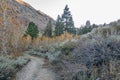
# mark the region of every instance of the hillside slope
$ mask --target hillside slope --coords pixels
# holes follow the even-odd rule
[[[53,26],[55,21],[50,17],[44,13],[41,12],[34,9],[33,7],[26,3],[21,0],[0,0],[0,54],[6,54],[10,53],[14,54],[12,53],[18,54],[18,52],[22,52],[23,50],[21,49],[25,49],[25,48],[27,44],[28,43],[23,41],[29,41],[31,40],[23,39],[23,36],[26,30],[28,25],[30,22],[34,22],[38,27],[40,36],[42,36],[43,32],[45,29],[50,19],[51,20],[53,24]]]
[[[22,27],[26,27],[30,21],[34,22],[39,28],[39,30],[44,30],[49,20],[52,20],[54,24],[54,20],[52,18],[45,14],[41,12],[34,9],[33,7],[26,3],[21,0],[1,0],[0,3],[0,26],[6,26],[8,27],[13,26]]]

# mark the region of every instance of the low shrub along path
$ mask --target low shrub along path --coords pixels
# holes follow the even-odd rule
[[[43,58],[41,58],[30,56],[31,61],[20,71],[16,74],[16,80],[55,80],[55,75],[52,71],[47,68],[43,67],[43,66],[45,63]]]

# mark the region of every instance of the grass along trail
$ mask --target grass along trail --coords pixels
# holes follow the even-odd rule
[[[20,71],[16,74],[16,80],[55,80],[55,75],[52,71],[47,68],[44,68],[43,66],[45,63],[43,58],[39,58],[31,56],[30,57],[31,61]]]

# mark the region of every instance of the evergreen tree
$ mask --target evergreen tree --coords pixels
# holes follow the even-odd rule
[[[69,10],[68,5],[66,5],[64,11],[62,15],[62,22],[64,25],[64,31],[66,31],[73,34],[74,33],[76,33],[74,25],[74,22],[70,11]]]
[[[38,27],[34,24],[36,23],[30,22],[27,29],[25,33],[25,35],[30,35],[33,41],[34,38],[38,38],[37,37],[39,33]]]
[[[63,34],[63,28],[64,26],[62,22],[61,23],[61,19],[59,15],[58,15],[56,24],[55,31],[55,35],[57,36],[61,36],[59,35]]]
[[[63,13],[61,17],[60,18],[59,14],[56,22],[55,33],[56,36],[59,36],[65,32],[71,33],[72,34],[76,34],[76,28],[74,26],[74,22],[70,11],[69,10],[68,5],[66,5]]]
[[[52,24],[50,20],[49,21],[47,25],[45,30],[44,35],[48,37],[52,37]]]
[[[91,24],[89,20],[86,21],[86,26],[87,28],[91,27]]]
[[[83,27],[81,27],[78,31],[78,35],[86,34],[87,33],[92,31],[93,29],[98,27],[98,25],[94,24],[92,25],[87,26],[89,25],[87,25]],[[89,23],[90,23],[90,22],[89,21]]]

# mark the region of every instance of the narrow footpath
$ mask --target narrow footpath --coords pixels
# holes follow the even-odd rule
[[[31,61],[20,71],[16,74],[16,80],[55,80],[55,75],[52,71],[47,68],[43,67],[44,63],[45,65],[45,60],[42,58],[41,58],[30,56]]]

